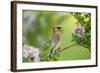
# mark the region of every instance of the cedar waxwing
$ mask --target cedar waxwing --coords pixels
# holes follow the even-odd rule
[[[51,47],[50,52],[50,59],[52,59],[52,57],[56,49],[59,49],[55,47],[57,46],[57,45],[61,39],[61,30],[60,32],[61,27],[59,26],[55,26],[57,27],[53,27],[53,35]]]

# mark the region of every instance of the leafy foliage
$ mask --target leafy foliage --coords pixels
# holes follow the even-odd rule
[[[91,14],[89,13],[72,13],[81,25],[85,27],[85,34],[83,38],[81,38],[72,34],[73,38],[72,40],[76,42],[76,43],[89,49],[90,52],[91,44]]]

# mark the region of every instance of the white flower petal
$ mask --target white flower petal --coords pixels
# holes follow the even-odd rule
[[[30,55],[28,53],[24,48],[22,54],[24,55],[22,56],[26,58]]]
[[[34,60],[34,62],[39,62],[40,60],[40,58],[39,57],[35,57]]]
[[[84,33],[85,31],[85,29],[83,25],[82,30]]]
[[[82,27],[80,23],[78,23],[76,27],[79,29],[83,28]]]

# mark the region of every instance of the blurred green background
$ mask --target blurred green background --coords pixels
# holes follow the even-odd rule
[[[86,15],[90,15],[89,13],[85,13],[69,12],[62,12],[46,11],[41,11],[27,10],[23,10],[23,44],[27,44],[29,45],[40,49],[41,53],[40,55],[41,61],[49,61],[48,58],[48,53],[49,55],[52,40],[53,32],[53,27],[56,26],[61,26],[61,42],[59,47],[62,48],[66,47],[66,45],[69,45],[75,42],[76,41],[72,41],[73,37],[72,36],[72,31],[74,27],[75,27],[78,22],[80,22],[85,25],[87,25],[81,22],[88,22],[90,18],[90,16],[86,16]],[[77,60],[90,59],[91,57],[91,55],[87,48],[84,47],[79,45],[78,45],[71,47],[62,51],[57,55],[55,55],[55,59],[53,59],[58,61],[64,60]],[[77,18],[78,14],[80,16],[78,17],[82,17],[81,18]],[[88,27],[89,31],[91,30]],[[89,24],[88,24],[89,26],[91,25]],[[90,44],[90,41],[89,42]]]

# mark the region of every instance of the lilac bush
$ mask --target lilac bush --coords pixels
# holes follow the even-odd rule
[[[23,57],[27,59],[30,59],[28,60],[29,62],[32,57],[33,58],[35,62],[39,62],[40,60],[39,56],[40,52],[39,48],[33,48],[33,47],[28,45],[24,45],[23,48],[23,52],[22,50],[23,54]]]
[[[79,37],[83,37],[85,32],[84,26],[81,26],[81,24],[79,22],[74,29],[73,31],[73,35],[74,34]]]

